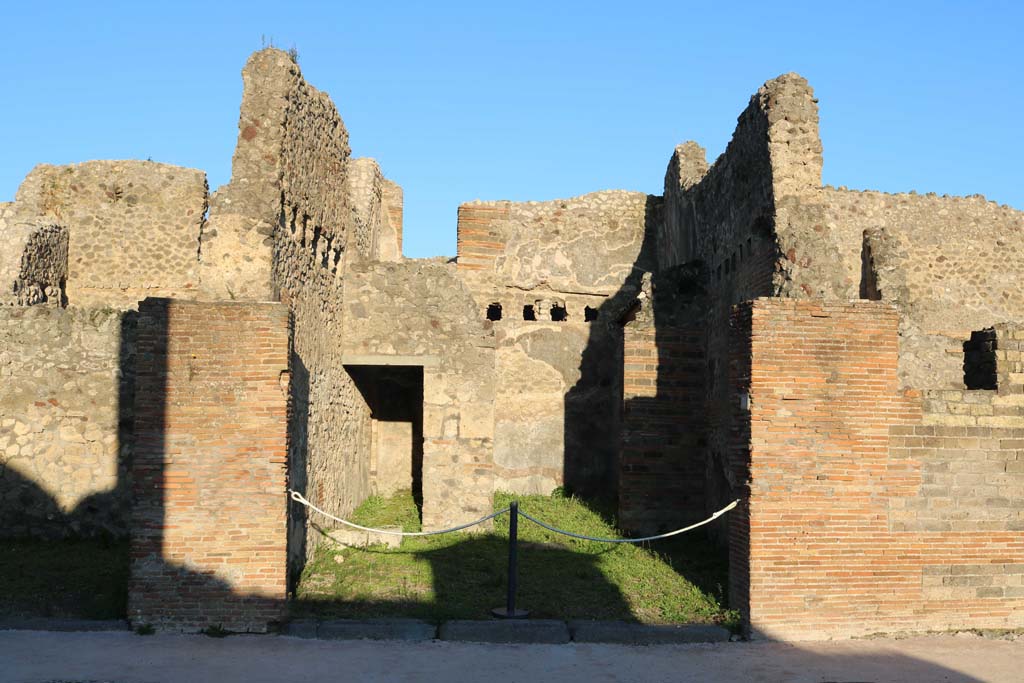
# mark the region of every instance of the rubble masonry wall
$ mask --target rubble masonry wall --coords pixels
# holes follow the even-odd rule
[[[132,397],[134,389],[134,314],[114,310],[64,309],[46,306],[0,307],[0,535],[10,538],[25,537],[49,538],[107,536],[124,537],[129,531],[130,494],[127,489],[127,473],[132,451]]]

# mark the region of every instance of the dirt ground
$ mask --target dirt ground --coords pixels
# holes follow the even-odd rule
[[[258,683],[264,681],[512,681],[693,681],[733,683],[741,681],[845,682],[924,681],[1022,681],[1024,638],[1014,641],[965,636],[944,636],[790,644],[760,642],[638,647],[582,644],[554,645],[493,645],[443,642],[317,641],[271,636],[237,636],[221,639],[199,636],[139,636],[128,632],[72,633],[0,631],[0,681],[36,682],[55,681],[167,683],[204,681]]]

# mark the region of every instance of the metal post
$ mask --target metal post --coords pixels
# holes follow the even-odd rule
[[[510,619],[525,618],[529,615],[527,610],[516,610],[515,603],[517,589],[518,539],[518,501],[512,501],[510,507],[508,565],[507,594],[506,608],[494,608],[491,613],[500,618]]]

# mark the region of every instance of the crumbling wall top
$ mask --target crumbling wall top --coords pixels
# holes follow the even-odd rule
[[[20,217],[46,220],[66,228],[68,234],[67,299],[72,305],[93,304],[133,307],[147,295],[193,297],[198,288],[199,236],[207,206],[207,184],[203,171],[147,161],[106,160],[59,166],[40,164],[28,175],[16,194],[16,211]]]

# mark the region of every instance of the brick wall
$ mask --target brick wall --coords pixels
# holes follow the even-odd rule
[[[829,303],[761,299],[738,308],[733,318],[732,373],[734,409],[741,414],[740,395],[749,393],[749,414],[734,434],[734,450],[747,453],[749,500],[732,518],[731,587],[734,603],[746,614],[754,634],[785,638],[816,638],[904,630],[1024,627],[1024,539],[1020,500],[1024,485],[1019,459],[1024,433],[1014,426],[938,424],[923,408],[919,393],[900,389],[897,377],[897,310],[881,302]],[[1000,394],[1017,397],[1022,388],[1001,385]]]
[[[704,457],[705,439],[703,330],[655,326],[635,321],[624,327],[623,422],[619,482],[619,515],[622,528],[639,533],[656,533],[680,527],[704,517]]]
[[[494,204],[464,204],[458,207],[457,232],[457,246],[458,268],[462,270],[482,270],[492,268],[494,260],[505,251],[504,238],[500,232],[493,227],[492,223],[507,220],[510,214],[510,204],[505,202]]]
[[[282,614],[286,583],[286,451],[289,335],[287,308],[276,304],[196,303],[148,298],[139,308],[136,414],[137,451],[133,465],[134,500],[129,616],[134,624],[150,624],[162,628],[193,630],[218,625],[230,630],[260,631]]]

